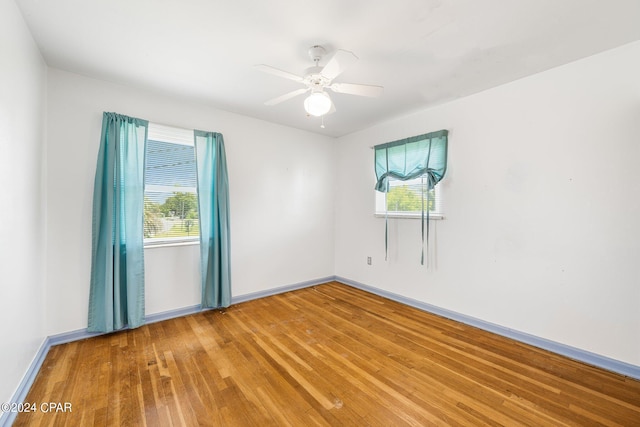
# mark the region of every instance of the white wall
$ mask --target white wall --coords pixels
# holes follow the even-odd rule
[[[13,0],[0,0],[0,181],[2,185],[2,202],[0,209],[0,322],[3,331],[0,341],[0,402],[8,402],[44,339],[44,244],[42,164],[45,89],[46,79],[46,66]]]
[[[337,275],[476,318],[640,366],[640,166],[640,41],[475,95],[394,120],[337,140],[337,172],[335,269]],[[443,184],[446,220],[433,222],[436,238],[431,244],[433,250],[430,269],[420,266],[420,222],[415,220],[390,220],[390,258],[384,263],[384,219],[373,218],[374,200],[373,150],[369,146],[440,129],[450,129],[449,170]],[[366,256],[373,256],[373,266],[366,266]]]
[[[230,184],[231,218],[232,295],[237,296],[333,275],[333,179],[334,139],[225,112],[203,105],[88,78],[50,68],[48,84],[47,229],[48,335],[86,328],[90,270],[92,193],[103,111],[113,111],[163,124],[221,132],[225,139]],[[147,291],[146,296],[147,315],[200,304],[198,246],[181,247],[146,249],[145,254]]]

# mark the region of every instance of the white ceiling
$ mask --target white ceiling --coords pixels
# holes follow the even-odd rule
[[[640,0],[209,0],[16,0],[49,66],[97,78],[191,98],[225,110],[331,136],[341,136],[391,118],[477,92],[590,55],[640,39]],[[325,129],[320,129],[320,119],[305,116],[301,96],[272,107],[264,106],[264,101],[301,87],[298,83],[258,71],[252,66],[263,63],[300,75],[313,64],[307,55],[308,47],[319,43],[332,52],[339,48],[353,51],[360,59],[334,81],[385,86],[384,94],[378,99],[331,93],[337,111],[325,118]]]

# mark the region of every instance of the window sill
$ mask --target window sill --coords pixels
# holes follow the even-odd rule
[[[413,213],[403,213],[391,212],[387,214],[377,212],[373,215],[377,218],[384,218],[386,217],[391,218],[414,219],[422,219],[422,214],[420,213],[417,214]],[[430,214],[429,217],[430,220],[444,220],[445,218],[443,214]],[[426,212],[425,217],[426,219]]]
[[[181,240],[172,241],[170,240],[160,240],[156,241],[144,242],[144,249],[150,249],[170,247],[189,246],[198,245],[200,244],[199,240],[187,240],[189,241]]]

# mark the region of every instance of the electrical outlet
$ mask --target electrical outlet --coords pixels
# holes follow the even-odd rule
[[[367,263],[368,265],[372,265],[372,259],[369,255],[367,258]]]

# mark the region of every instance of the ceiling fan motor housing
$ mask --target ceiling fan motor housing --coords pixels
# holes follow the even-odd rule
[[[325,77],[321,73],[323,67],[318,66],[314,66],[306,69],[304,74],[303,81],[305,84],[313,90],[322,90],[322,88],[330,84],[331,80]]]
[[[308,54],[311,59],[317,64],[326,53],[326,49],[323,47],[319,45],[315,45],[311,47],[310,47],[308,51]]]

